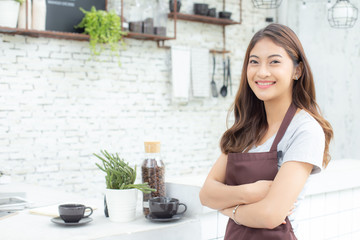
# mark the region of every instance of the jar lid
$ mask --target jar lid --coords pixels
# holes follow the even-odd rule
[[[144,142],[145,150],[146,153],[159,153],[160,151],[160,142]]]

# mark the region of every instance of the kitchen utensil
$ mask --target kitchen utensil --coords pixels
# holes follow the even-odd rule
[[[232,96],[232,88],[231,73],[231,68],[230,57],[228,57],[227,60],[228,60],[227,73],[227,85],[231,86],[230,87],[230,93]]]
[[[226,19],[230,19],[230,18],[232,14],[231,12],[221,11],[218,13],[219,17],[219,18]]]
[[[216,8],[212,8],[208,9],[208,11],[207,16],[214,17],[216,17]]]
[[[146,214],[146,218],[151,221],[154,222],[170,222],[179,220],[184,215],[182,214],[178,214],[171,216],[173,217],[167,218],[159,218],[155,216],[154,216],[151,214],[147,215]]]
[[[220,90],[220,94],[224,97],[226,97],[227,93],[227,89],[226,74],[226,62],[224,57],[223,62],[223,85],[221,89]]]
[[[197,15],[202,15],[206,16],[208,12],[208,4],[196,3],[194,3],[194,13]]]
[[[178,199],[174,198],[166,197],[154,197],[156,198],[151,198],[148,202],[149,204],[150,214],[155,217],[160,218],[170,218],[175,215],[182,214],[186,212],[187,208],[186,204],[182,203],[180,203]],[[180,212],[178,212],[179,206],[183,206],[184,209]]]
[[[146,217],[150,212],[149,204],[151,200],[155,197],[165,197],[166,193],[165,178],[165,166],[161,156],[160,151],[161,143],[156,141],[154,142],[144,142],[145,152],[145,158],[141,166],[142,180],[143,183],[148,183],[149,187],[156,190],[155,192],[147,193],[143,193],[143,212]]]
[[[52,222],[60,225],[69,226],[77,226],[86,224],[92,221],[93,221],[93,219],[89,217],[87,218],[83,218],[79,220],[81,221],[77,222],[66,222],[62,219],[60,217],[56,217],[51,219]]]
[[[216,62],[215,55],[213,55],[213,71],[211,85],[212,96],[214,97],[218,97],[218,94],[216,84],[214,80],[215,70]]]
[[[80,204],[63,204],[58,206],[60,218],[63,220],[67,223],[74,223],[79,222],[82,218],[86,218],[90,216],[93,213],[93,209],[84,205]],[[86,216],[85,214],[85,210],[88,209],[91,211]]]

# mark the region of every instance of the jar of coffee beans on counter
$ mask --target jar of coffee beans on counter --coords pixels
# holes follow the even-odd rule
[[[160,142],[144,142],[145,150],[145,158],[142,164],[142,181],[143,183],[147,182],[150,187],[157,190],[147,194],[143,192],[143,212],[146,217],[149,213],[149,206],[148,199],[155,197],[164,197],[166,193],[165,192],[165,167],[163,161],[161,160],[160,149]]]

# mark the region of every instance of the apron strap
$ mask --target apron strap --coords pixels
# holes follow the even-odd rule
[[[289,125],[297,110],[297,108],[294,103],[292,103],[287,111],[285,116],[283,120],[277,133],[271,148],[270,151],[277,151],[277,146],[280,141],[284,135]]]

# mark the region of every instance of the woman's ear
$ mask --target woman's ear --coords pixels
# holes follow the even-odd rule
[[[294,75],[294,79],[298,80],[301,76],[302,75],[304,66],[302,62],[299,62],[299,63],[296,67]]]

